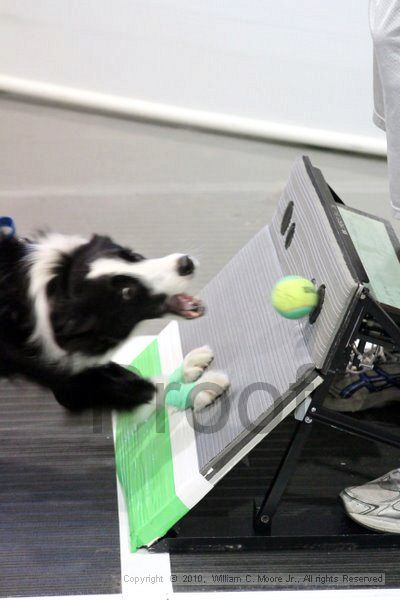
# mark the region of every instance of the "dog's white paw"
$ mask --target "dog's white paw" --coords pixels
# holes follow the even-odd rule
[[[212,361],[214,357],[212,350],[209,346],[203,346],[193,350],[186,355],[183,362],[183,381],[187,383],[196,381],[203,373]]]
[[[212,403],[228,389],[230,384],[229,380],[226,374],[220,371],[208,371],[201,376],[198,380],[198,384],[204,384],[204,388],[195,395],[193,402],[193,409],[196,413]],[[206,389],[206,384],[210,384],[210,389]]]

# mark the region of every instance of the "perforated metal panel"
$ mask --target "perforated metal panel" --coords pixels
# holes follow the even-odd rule
[[[202,297],[209,309],[208,314],[198,321],[180,323],[180,328],[184,353],[202,344],[210,344],[215,353],[214,367],[224,370],[229,376],[232,387],[227,399],[208,408],[197,416],[196,438],[200,470],[205,474],[210,465],[234,447],[262,416],[275,415],[283,410],[294,387],[306,385],[305,373],[323,365],[358,286],[346,263],[320,200],[307,172],[303,159],[299,159],[294,166],[271,226],[261,230],[203,290]],[[315,324],[310,324],[308,318],[292,321],[283,318],[276,313],[270,303],[271,290],[277,280],[287,274],[299,274],[326,286],[325,301],[320,315]],[[282,228],[282,219],[289,203],[293,203],[291,213]]]
[[[306,319],[299,321],[305,343],[316,366],[321,368],[345,314],[358,286],[346,263],[342,250],[336,238],[326,213],[308,172],[303,158],[299,158],[293,165],[289,179],[278,205],[277,210],[271,224],[271,237],[284,275],[297,274],[316,281],[317,286],[326,285],[326,292],[322,310],[315,325],[310,325]],[[282,220],[289,204],[292,208],[289,230],[282,234]],[[289,246],[287,248],[287,237],[290,227],[295,231]]]

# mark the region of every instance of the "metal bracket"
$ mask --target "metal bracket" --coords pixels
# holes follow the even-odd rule
[[[294,413],[294,418],[299,421],[303,421],[306,416],[307,413],[312,400],[311,396],[308,396],[296,409]]]

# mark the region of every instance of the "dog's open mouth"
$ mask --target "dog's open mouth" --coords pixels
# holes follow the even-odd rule
[[[187,319],[197,318],[203,315],[206,309],[200,299],[191,296],[186,294],[181,293],[172,296],[168,298],[167,303],[168,308],[169,312],[179,315]]]

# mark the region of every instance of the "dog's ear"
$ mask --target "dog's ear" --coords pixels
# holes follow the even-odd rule
[[[102,254],[113,249],[115,245],[113,241],[109,236],[94,234],[89,241],[83,248],[92,255],[94,256],[98,253]]]

